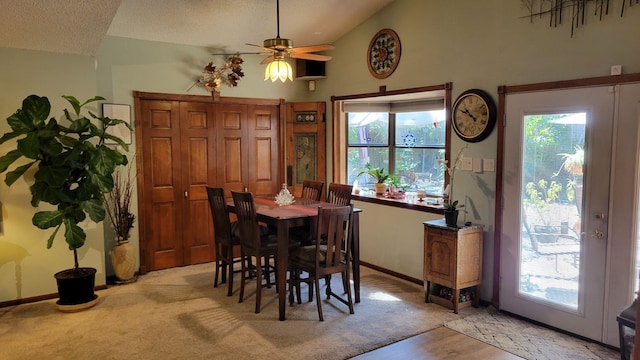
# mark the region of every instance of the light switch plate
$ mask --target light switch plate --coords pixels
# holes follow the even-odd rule
[[[464,171],[471,171],[473,168],[473,158],[467,157],[463,157],[461,161],[461,165],[460,169]]]
[[[495,163],[494,159],[489,159],[485,158],[484,160],[483,158],[483,170],[486,172],[494,172],[495,170]]]
[[[473,161],[473,172],[478,173],[482,173],[483,169],[482,165],[483,163],[483,159],[481,158],[474,158]]]

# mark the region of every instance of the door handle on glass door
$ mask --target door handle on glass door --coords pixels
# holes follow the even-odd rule
[[[601,212],[596,212],[598,213],[595,213],[594,217],[597,219],[603,220],[606,219],[606,214]]]
[[[592,234],[592,236],[598,239],[603,239],[604,237],[604,232],[603,232],[599,230],[594,230]]]

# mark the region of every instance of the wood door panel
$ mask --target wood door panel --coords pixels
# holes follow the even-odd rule
[[[206,195],[198,200],[191,199],[189,204],[190,222],[186,226],[191,228],[193,235],[185,239],[185,250],[190,252],[185,257],[190,259],[189,263],[194,264],[212,261],[215,260],[215,249],[212,245],[214,242],[212,219],[210,213],[210,209]]]
[[[276,193],[280,188],[282,166],[279,150],[284,148],[280,141],[282,111],[284,103],[280,100],[234,98],[227,101],[212,103],[209,98],[193,96],[134,92],[136,117],[135,128],[137,160],[140,238],[140,272],[205,262],[214,260],[213,225],[206,192],[206,186],[224,187],[228,195],[230,190],[243,191],[247,189],[258,195]]]
[[[150,179],[153,187],[170,187],[174,185],[173,172],[172,155],[171,157],[173,145],[171,137],[155,137],[150,139],[151,167],[153,176]]]
[[[230,190],[237,191],[243,191],[247,186],[246,181],[247,165],[243,154],[247,154],[247,147],[245,139],[247,135],[246,120],[246,105],[231,104],[216,108],[216,116],[219,120],[221,124],[221,130],[218,131],[218,159],[220,159],[218,166],[218,182],[219,186],[223,187],[230,197]]]
[[[215,250],[212,232],[212,222],[206,194],[206,186],[216,184],[216,163],[215,148],[216,144],[215,123],[215,113],[213,104],[181,102],[180,107],[181,135],[181,158],[186,163],[181,178],[185,198],[188,204],[182,213],[182,232],[181,236],[184,253],[184,264],[188,265],[215,260]]]
[[[248,151],[248,184],[249,191],[253,192],[256,196],[267,196],[274,195],[279,191],[280,187],[278,179],[279,160],[278,153],[278,115],[277,108],[270,106],[265,106],[249,105],[247,112],[248,121],[247,126],[248,131],[247,135]]]
[[[162,269],[182,265],[183,253],[181,242],[175,240],[179,238],[176,224],[180,222],[179,213],[176,209],[182,207],[181,188],[175,184],[180,184],[179,174],[181,173],[180,154],[179,103],[171,101],[149,101],[143,103],[141,120],[143,152],[145,156],[142,173],[143,185],[148,195],[142,197],[143,219],[139,219],[143,234],[151,234],[141,241],[141,247],[144,243],[145,258],[149,259],[148,265],[150,270]]]
[[[156,270],[174,267],[182,265],[182,246],[175,246],[175,240],[176,228],[174,219],[176,218],[175,213],[175,207],[173,203],[155,203],[152,209],[150,223],[154,224],[149,234],[148,248],[152,250],[150,254],[150,262],[149,266],[151,270]]]

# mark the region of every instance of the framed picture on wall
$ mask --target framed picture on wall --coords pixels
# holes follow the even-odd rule
[[[131,124],[131,106],[126,104],[103,103],[102,106],[103,116],[113,119],[119,119],[124,121],[128,124]],[[132,138],[131,131],[123,124],[119,124],[108,128],[107,133],[119,137],[127,144],[132,144]],[[112,145],[117,144],[117,143],[106,138],[105,143]]]

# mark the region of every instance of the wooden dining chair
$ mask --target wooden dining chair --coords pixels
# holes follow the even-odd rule
[[[346,300],[331,289],[331,275],[337,273],[343,274],[343,278],[350,278],[349,260],[351,255],[351,237],[349,228],[354,208],[350,205],[334,208],[318,207],[318,224],[323,224],[316,230],[315,239],[323,239],[323,241],[315,241],[315,244],[298,248],[293,251],[290,258],[291,273],[289,279],[289,301],[292,306],[297,295],[297,303],[301,303],[300,283],[304,282],[309,284],[309,291],[311,295],[311,282],[314,285],[319,319],[323,321],[322,305],[319,282],[321,278],[325,278],[327,300],[332,296],[349,307],[350,314],[354,313],[352,296],[350,286],[344,286],[344,292],[348,295]],[[302,278],[302,272],[308,273],[308,277]]]
[[[322,199],[322,191],[324,187],[324,182],[320,181],[308,180],[303,181],[301,197],[304,198],[319,201]]]
[[[327,195],[327,202],[338,205],[345,206],[351,204],[351,196],[353,188],[353,185],[335,183],[330,183],[328,188]]]
[[[303,183],[301,195],[301,198],[311,199],[312,200],[321,201],[322,199],[324,184],[324,182],[320,181],[308,180],[304,180]],[[290,237],[297,239],[302,245],[309,245],[312,232],[312,230],[315,226],[315,222],[308,227],[298,227],[290,229]]]
[[[241,257],[234,260],[233,251],[234,246],[240,245],[239,230],[238,232],[237,222],[231,222],[223,188],[215,188],[206,186],[206,190],[213,220],[216,264],[214,279],[214,287],[218,287],[219,273],[222,272],[221,284],[227,282],[228,277],[228,289],[227,296],[231,296],[233,289],[233,264],[243,259]]]
[[[239,302],[243,302],[245,285],[247,278],[255,277],[256,281],[256,300],[255,313],[259,313],[263,287],[271,287],[271,270],[278,268],[276,263],[274,267],[270,265],[270,258],[276,258],[278,247],[277,235],[269,233],[267,234],[261,234],[260,227],[257,219],[253,194],[249,192],[237,192],[231,191],[235,207],[240,236],[241,253],[243,259],[255,258],[253,269],[246,266],[247,261],[242,261]],[[292,241],[288,247],[293,248],[300,244]]]
[[[330,183],[328,188],[327,195],[327,202],[338,205],[345,206],[351,204],[351,195],[353,190],[353,186],[348,184]],[[343,274],[343,284],[346,289],[349,285],[349,278]],[[353,263],[352,259],[349,260]]]

